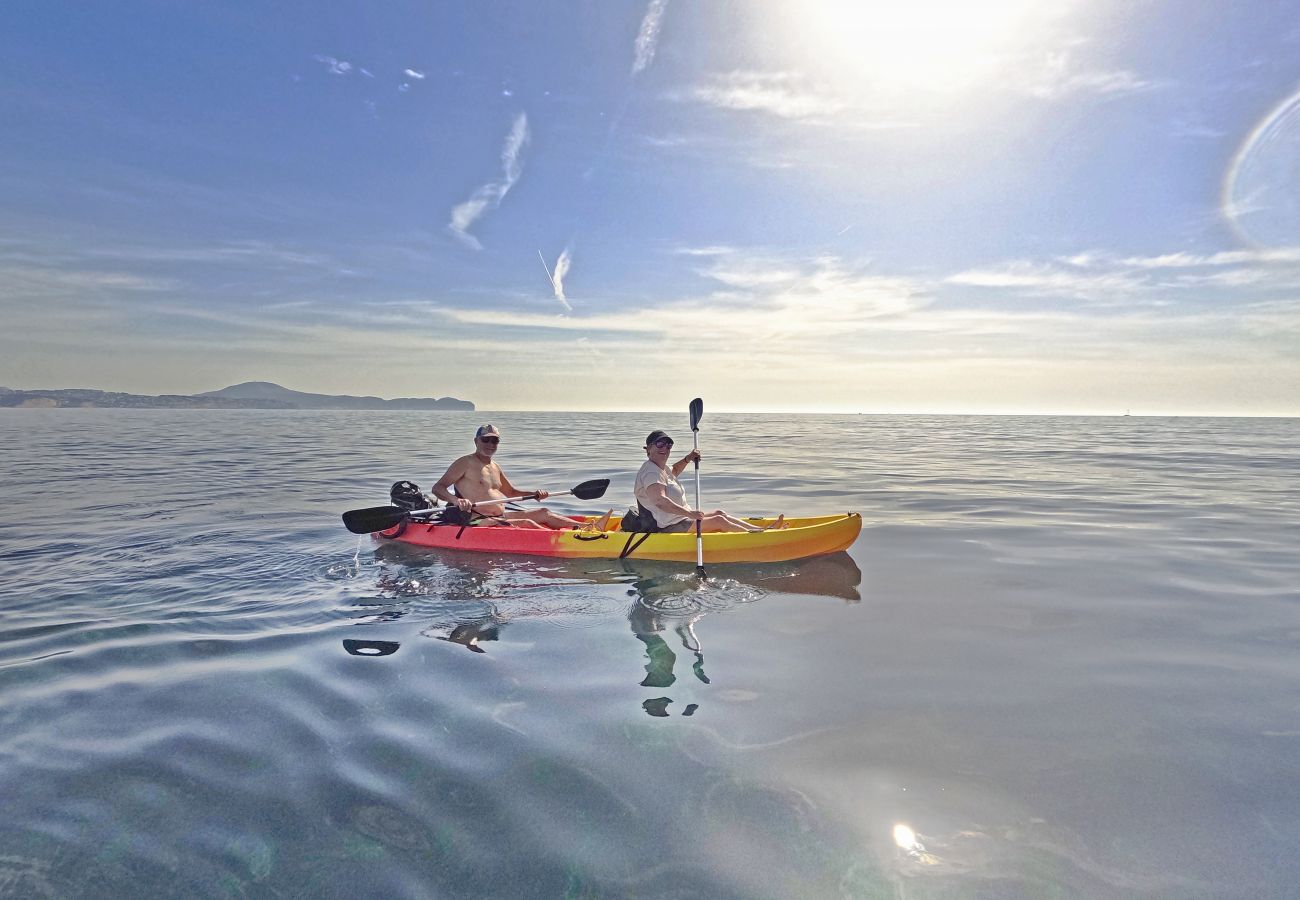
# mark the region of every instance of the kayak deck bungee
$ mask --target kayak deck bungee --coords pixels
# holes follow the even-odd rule
[[[377,533],[376,537],[422,547],[567,558],[625,558],[690,562],[696,562],[696,536],[694,531],[683,533],[639,533],[618,531],[621,519],[612,518],[606,531],[532,529],[483,524],[466,527],[411,520]],[[785,561],[844,551],[857,539],[861,528],[861,514],[849,513],[840,515],[786,519],[787,528],[755,532],[704,533],[703,538],[704,560],[709,563],[745,563]],[[769,524],[773,519],[753,518],[745,520],[758,525]]]

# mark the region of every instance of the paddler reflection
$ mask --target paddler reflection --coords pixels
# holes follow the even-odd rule
[[[723,611],[739,603],[754,601],[769,593],[801,593],[835,597],[857,603],[861,572],[847,552],[828,556],[776,564],[713,567],[707,580],[683,572],[679,565],[647,562],[623,563],[624,571],[636,576],[629,593],[636,597],[628,616],[632,632],[645,648],[645,676],[639,685],[660,690],[673,686],[678,697],[687,700],[680,708],[680,716],[693,716],[701,705],[688,699],[700,686],[712,684],[705,670],[704,647],[696,627],[709,611]],[[642,708],[651,717],[664,718],[674,714],[674,696],[664,695],[644,699]],[[679,654],[672,646],[670,633],[690,660],[690,677],[678,666]]]
[[[679,610],[666,610],[656,606],[656,579],[641,579],[634,583],[637,596],[628,615],[631,628],[636,637],[645,647],[645,677],[639,684],[644,687],[665,688],[672,686],[677,680],[675,672],[677,655],[662,635],[671,629],[679,639],[682,648],[693,656],[691,671],[699,682],[708,685],[710,681],[704,670],[703,647],[694,627],[705,614],[697,609]],[[642,706],[646,713],[655,717],[666,717],[671,714],[668,708],[673,701],[672,697],[662,696],[644,700]],[[691,717],[698,708],[698,703],[688,703],[682,711],[682,715]]]

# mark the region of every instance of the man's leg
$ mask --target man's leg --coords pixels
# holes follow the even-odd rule
[[[523,511],[511,511],[506,513],[506,518],[513,521],[522,520],[533,522],[540,527],[545,527],[554,529],[571,528],[580,528],[584,523],[578,520],[552,513],[546,507]]]
[[[546,526],[532,519],[526,514],[520,511],[508,511],[498,518],[502,520],[502,523],[513,527],[529,529],[545,529]]]

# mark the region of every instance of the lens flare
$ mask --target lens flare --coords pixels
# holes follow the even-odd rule
[[[1226,172],[1221,193],[1220,213],[1244,243],[1261,248],[1297,246],[1300,242],[1300,92],[1296,92],[1280,103],[1251,131],[1238,150]]]

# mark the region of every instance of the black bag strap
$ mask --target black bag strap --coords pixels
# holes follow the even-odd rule
[[[647,539],[652,535],[648,532],[645,533],[630,533],[626,543],[619,556],[619,560],[627,558]]]

